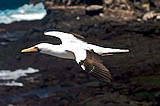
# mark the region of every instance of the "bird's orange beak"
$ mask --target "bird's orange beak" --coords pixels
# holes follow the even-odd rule
[[[38,48],[34,47],[32,47],[25,49],[21,50],[21,53],[34,52],[38,52],[39,51]]]

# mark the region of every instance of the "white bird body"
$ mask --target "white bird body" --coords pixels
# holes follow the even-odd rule
[[[47,35],[60,38],[62,42],[62,45],[67,46],[67,49],[69,49],[69,47],[77,48],[81,49],[79,48],[86,50],[92,50],[100,55],[102,54],[111,53],[118,53],[125,52],[129,52],[129,50],[120,49],[106,48],[91,44],[88,44],[88,43],[76,38],[77,37],[82,38],[80,39],[85,39],[81,36],[76,34],[77,35],[73,35],[73,33],[67,33],[56,31],[49,31],[51,32],[46,32],[43,34]]]
[[[63,43],[59,45],[55,45],[47,43],[41,43],[30,48],[22,50],[22,52],[31,52],[36,51],[35,48],[39,48],[37,49],[42,53],[54,56],[61,58],[70,59],[74,59],[82,68],[84,70],[90,74],[96,77],[97,77],[105,82],[110,82],[112,78],[111,79],[111,75],[108,69],[103,65],[102,61],[99,56],[100,55],[110,53],[129,52],[129,50],[117,49],[110,48],[106,48],[91,44],[89,44],[83,40],[85,38],[77,34],[71,33],[67,33],[56,31],[48,31],[50,32],[45,32],[44,35],[47,35],[60,38],[60,39],[62,42]]]

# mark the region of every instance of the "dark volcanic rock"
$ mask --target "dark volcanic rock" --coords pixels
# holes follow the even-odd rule
[[[150,2],[154,4],[154,6],[158,7],[156,8],[159,9],[160,9],[160,4],[159,0],[150,0]]]
[[[116,10],[109,10],[105,9],[103,15],[98,15],[92,16],[86,15],[84,8],[72,9],[53,9],[47,10],[48,13],[46,17],[41,21],[26,22],[14,23],[10,25],[0,25],[1,29],[5,29],[1,33],[19,31],[25,31],[25,36],[16,41],[4,46],[0,44],[0,64],[1,70],[8,69],[13,70],[31,67],[38,68],[40,72],[18,79],[24,83],[24,87],[0,87],[0,102],[6,105],[11,104],[15,105],[44,106],[50,106],[51,104],[55,106],[65,105],[72,106],[110,106],[114,105],[121,106],[158,105],[159,101],[159,87],[160,75],[159,71],[160,67],[160,42],[159,38],[160,30],[160,25],[157,21],[145,22],[138,22],[134,20],[136,18],[128,18],[134,15],[128,15],[128,11]],[[49,30],[54,30],[54,29],[67,32],[72,32],[80,34],[85,37],[88,42],[106,47],[121,48],[126,48],[130,50],[130,53],[122,54],[117,54],[113,56],[103,57],[104,63],[111,72],[113,77],[112,85],[107,85],[98,81],[92,77],[85,74],[75,62],[71,60],[60,59],[55,57],[41,54],[21,54],[20,51],[24,48],[29,47],[41,42],[47,42],[55,44],[61,44],[60,40],[52,37],[43,36],[43,32]],[[11,101],[14,96],[22,98],[19,100]],[[44,95],[39,97],[39,92]],[[125,15],[127,18],[127,22],[124,18]],[[4,39],[0,40],[4,42]]]
[[[48,2],[49,2],[54,5],[103,5],[103,0],[44,0]]]

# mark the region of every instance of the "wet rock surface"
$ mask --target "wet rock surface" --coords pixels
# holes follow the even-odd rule
[[[24,69],[30,67],[40,70],[38,73],[30,74],[29,76],[18,79],[18,81],[23,82],[24,86],[22,87],[14,87],[0,86],[0,100],[1,106],[48,106],[98,106],[142,106],[140,105],[149,106],[159,106],[160,72],[159,73],[160,65],[160,36],[159,38],[160,30],[160,25],[157,20],[155,21],[138,22],[136,17],[132,17],[133,15],[125,11],[112,10],[104,9],[104,14],[92,16],[86,15],[85,8],[80,8],[78,9],[53,9],[47,10],[48,14],[42,21],[24,22],[15,23],[8,25],[0,25],[0,29],[4,29],[2,33],[11,32],[24,31],[24,37],[20,38],[17,40],[6,45],[0,45],[0,70],[9,69],[9,70]],[[21,49],[34,45],[41,42],[49,42],[54,44],[58,44],[60,43],[59,39],[43,36],[43,32],[48,30],[58,30],[68,32],[72,32],[80,34],[85,37],[88,42],[106,47],[121,48],[126,48],[130,49],[130,53],[122,54],[117,54],[113,56],[103,57],[104,62],[107,68],[111,71],[113,78],[112,85],[107,85],[98,81],[82,71],[75,61],[71,60],[66,60],[46,55],[36,53],[32,54],[20,54]],[[120,15],[114,15],[116,14],[122,14]],[[127,16],[124,14],[130,14]],[[126,16],[126,19],[122,16]]]

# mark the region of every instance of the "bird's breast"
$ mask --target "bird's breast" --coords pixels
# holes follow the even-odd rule
[[[68,59],[75,59],[75,57],[73,53],[68,51],[64,51],[66,50],[62,51],[53,52],[49,51],[44,54],[46,54],[51,55],[56,57]]]

